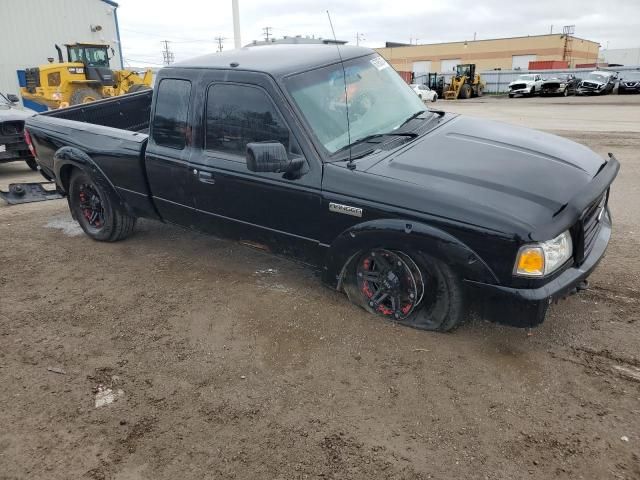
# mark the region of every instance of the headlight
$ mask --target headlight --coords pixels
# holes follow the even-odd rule
[[[559,86],[561,87],[559,88],[563,88],[567,86],[566,85],[565,83],[561,83]]]
[[[520,248],[517,257],[514,271],[515,275],[530,277],[541,277],[549,274],[553,272],[563,265],[572,255],[573,246],[571,237],[569,232],[565,231],[554,239],[540,243],[526,245]]]

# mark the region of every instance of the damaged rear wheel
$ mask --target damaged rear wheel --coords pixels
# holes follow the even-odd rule
[[[344,289],[351,302],[362,307],[369,312],[406,325],[427,330],[440,331],[448,331],[458,326],[463,319],[464,307],[461,283],[459,279],[448,266],[437,260],[421,254],[413,254],[385,249],[373,249],[355,256],[349,263],[344,274]]]

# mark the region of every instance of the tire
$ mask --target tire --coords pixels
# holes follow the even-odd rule
[[[136,84],[131,86],[127,92],[128,93],[133,93],[147,90],[151,90],[151,87],[148,86],[143,84]]]
[[[70,101],[70,105],[75,105],[88,103],[104,98],[101,94],[95,90],[91,88],[80,88],[74,92],[71,96]]]
[[[470,85],[468,84],[463,84],[460,90],[459,97],[459,98],[464,99],[469,99],[472,95],[472,89]]]
[[[568,87],[566,87],[563,92],[563,96],[566,97],[568,97],[569,93]]]
[[[534,86],[533,88],[532,86],[531,90],[528,95],[529,97],[533,97],[534,96],[536,91]]]
[[[476,96],[478,97],[482,97],[484,92],[484,88],[482,84],[478,84],[476,91]]]
[[[510,93],[508,95],[509,98],[514,98],[514,94]]]
[[[38,171],[38,165],[35,159],[31,158],[29,158],[25,160],[26,163],[29,168],[34,171]]]
[[[431,100],[432,103],[436,102],[437,98],[438,98],[437,94],[434,94]]]
[[[454,329],[461,324],[465,316],[466,306],[461,279],[444,263],[425,254],[414,252],[404,252],[381,249],[373,249],[356,255],[351,259],[345,269],[343,287],[350,301],[369,312],[411,327],[432,331],[446,332]],[[379,289],[371,293],[371,289],[378,289],[377,284],[367,284],[362,279],[362,268],[372,259],[378,258],[386,252],[405,262],[406,267],[405,271],[410,272],[416,280],[416,286],[421,284],[422,288],[411,289],[416,295],[413,306],[409,308],[410,304],[397,301],[396,313],[388,311],[390,306],[374,303],[372,299],[383,297],[378,295]],[[380,278],[389,278],[384,273]]]
[[[135,226],[136,218],[128,214],[120,207],[114,204],[109,191],[110,187],[103,182],[97,181],[89,174],[79,169],[75,169],[71,176],[68,192],[68,200],[71,212],[73,216],[87,235],[96,241],[113,242],[125,239],[131,235]],[[102,212],[92,221],[91,213],[96,213],[98,210]],[[94,210],[85,207],[90,203]]]

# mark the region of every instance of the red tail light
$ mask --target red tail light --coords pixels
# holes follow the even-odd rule
[[[27,145],[29,150],[34,157],[36,157],[36,154],[35,147],[33,144],[32,139],[28,131],[25,128],[24,133],[25,142]]]

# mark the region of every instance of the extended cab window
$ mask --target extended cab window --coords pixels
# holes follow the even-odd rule
[[[207,94],[206,119],[205,150],[220,151],[244,156],[247,143],[254,142],[274,141],[282,143],[290,153],[290,132],[281,116],[266,93],[261,88],[241,85],[231,85],[215,84],[210,86]]]
[[[187,142],[187,136],[190,134],[188,124],[188,113],[191,88],[191,84],[188,80],[168,79],[163,79],[157,87],[155,112],[153,120],[152,133],[153,139],[157,145],[178,149],[183,149]]]

